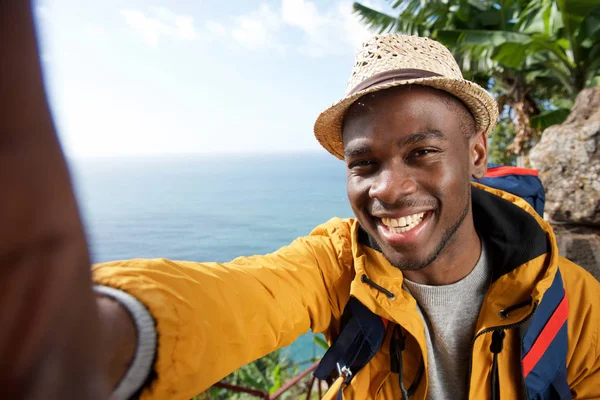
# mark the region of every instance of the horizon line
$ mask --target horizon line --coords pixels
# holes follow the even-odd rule
[[[317,154],[329,156],[335,158],[324,149],[307,149],[295,150],[292,149],[288,150],[276,150],[271,151],[267,150],[255,151],[227,151],[193,152],[178,152],[156,153],[142,153],[120,154],[97,154],[93,155],[77,154],[72,154],[64,153],[66,160],[73,160],[98,159],[106,159],[143,158],[158,158],[181,157],[209,156],[228,155],[270,155]]]

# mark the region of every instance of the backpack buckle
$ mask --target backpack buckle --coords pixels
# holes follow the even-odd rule
[[[346,366],[340,366],[340,362],[336,363],[336,364],[339,376],[342,376],[344,379],[344,383],[348,383],[352,378],[353,375],[350,369]]]

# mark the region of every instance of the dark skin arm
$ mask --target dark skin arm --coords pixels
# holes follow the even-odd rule
[[[136,347],[136,331],[130,316],[119,304],[109,299],[95,296],[92,290],[87,244],[65,161],[57,139],[44,91],[30,3],[26,1],[0,0],[0,356],[0,391],[3,397],[14,399],[106,399],[129,365]]]

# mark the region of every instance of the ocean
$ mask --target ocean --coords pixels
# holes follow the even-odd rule
[[[132,258],[152,258],[161,257],[177,260],[226,262],[239,256],[269,253],[299,237],[309,234],[313,228],[335,216],[348,217],[353,215],[345,193],[345,168],[343,162],[327,154],[315,153],[292,154],[243,154],[81,159],[71,160],[70,165],[74,183],[88,237],[93,263]],[[288,357],[298,362],[323,354],[323,350],[315,344],[311,333],[307,333],[285,350]]]

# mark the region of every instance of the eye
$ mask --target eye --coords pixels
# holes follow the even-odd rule
[[[359,160],[357,161],[352,162],[349,164],[349,168],[353,168],[355,167],[371,165],[374,162],[371,160]]]
[[[421,148],[423,149],[418,149],[414,151],[410,154],[409,158],[421,158],[440,152],[436,149],[430,148]]]
[[[373,160],[367,159],[363,159],[365,160],[359,160],[353,161],[348,164],[348,169],[353,170],[358,170],[370,168],[374,167],[376,164]]]

